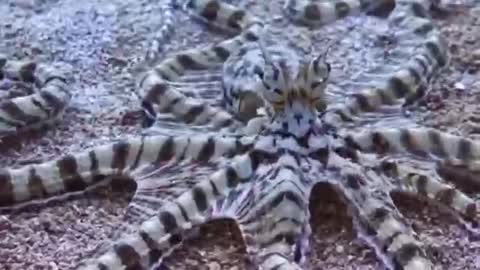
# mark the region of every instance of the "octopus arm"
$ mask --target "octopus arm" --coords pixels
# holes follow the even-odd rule
[[[423,4],[415,1],[409,4],[402,3],[403,12],[399,12],[391,18],[392,23],[399,24],[408,29],[398,35],[399,40],[409,46],[408,41],[413,35],[422,39],[423,43],[418,48],[414,48],[415,52],[401,68],[391,74],[387,74],[384,76],[372,75],[375,85],[370,88],[362,90],[357,93],[350,95],[343,104],[336,105],[328,108],[328,112],[326,118],[328,122],[333,123],[340,121],[347,122],[354,121],[362,112],[370,112],[378,110],[381,106],[394,104],[400,100],[405,99],[404,105],[410,105],[420,98],[424,96],[431,80],[448,62],[448,45],[446,41],[439,31],[435,28],[426,8]],[[398,59],[401,63],[406,62],[404,58]]]
[[[190,1],[187,6],[199,13],[204,17],[222,21],[227,20],[233,25],[237,25],[242,31],[239,35],[221,42],[201,48],[191,49],[168,57],[151,70],[146,73],[140,81],[140,94],[142,98],[142,106],[145,116],[143,126],[148,128],[154,124],[157,112],[166,113],[171,113],[180,120],[190,124],[203,125],[209,124],[216,130],[227,127],[236,128],[243,125],[224,109],[212,106],[205,102],[200,102],[186,96],[167,83],[177,81],[190,70],[205,70],[225,62],[229,56],[246,42],[258,40],[259,31],[263,26],[259,23],[247,23],[244,30],[243,21],[250,21],[249,16],[245,13],[240,17],[238,9],[216,1]],[[233,16],[231,20],[226,19]]]
[[[477,204],[472,198],[457,188],[444,182],[437,174],[433,173],[429,174],[425,173],[420,173],[409,170],[401,166],[399,168],[401,185],[399,189],[394,191],[406,192],[414,195],[426,197],[436,203],[449,208],[456,214],[462,217],[462,221],[466,224],[468,229],[473,229],[479,225],[479,216]]]
[[[408,183],[412,183],[418,187],[411,186],[409,190],[416,190],[419,192],[424,192],[427,197],[443,200],[446,205],[460,211],[470,219],[474,218],[476,212],[474,204],[467,203],[467,198],[455,188],[442,184],[439,176],[447,180],[463,186],[468,187],[470,192],[478,192],[480,189],[479,173],[480,163],[480,143],[470,139],[441,132],[437,130],[424,128],[398,129],[389,129],[369,130],[361,133],[348,135],[346,138],[347,144],[365,152],[372,152],[380,154],[392,154],[407,153],[418,157],[436,160],[437,168],[437,172],[431,176],[412,174],[403,178]],[[462,204],[462,207],[450,204]],[[458,207],[463,208],[463,210],[457,209]],[[435,190],[425,190],[430,188]]]
[[[216,171],[207,178],[201,181],[172,201],[162,206],[158,211],[156,215],[148,219],[141,224],[137,232],[123,236],[111,245],[108,251],[82,263],[77,268],[81,269],[147,269],[151,266],[156,264],[175,247],[181,243],[184,232],[193,226],[203,223],[209,218],[212,208],[218,201],[223,199],[231,192],[243,187],[250,181],[257,167],[259,162],[254,153],[254,152],[235,157],[231,163]]]
[[[261,165],[255,174],[253,182],[242,189],[231,193],[216,211],[224,214],[235,220],[241,233],[250,261],[256,269],[300,269],[306,258],[311,230],[309,222],[310,216],[308,205],[311,183],[303,178],[302,172],[291,166],[284,166],[278,163],[270,165]]]
[[[32,84],[38,87],[38,91],[26,96],[17,97],[0,101],[0,137],[5,136],[13,135],[23,131],[39,128],[46,124],[50,124],[60,117],[71,100],[71,94],[68,89],[68,85],[66,81],[66,77],[63,71],[52,66],[37,63],[33,61],[19,61],[9,60],[4,56],[0,54],[0,80],[6,78],[23,83]]]
[[[390,128],[381,128],[362,131],[356,134],[347,134],[346,138],[347,144],[362,151],[383,154],[407,153],[422,157],[429,157],[433,159],[439,159],[456,160],[463,164],[469,164],[470,168],[475,168],[480,158],[480,143],[467,138],[442,132],[435,129],[425,128],[406,128],[402,129]]]
[[[236,32],[243,31],[251,25],[259,22],[260,21],[257,17],[243,9],[218,0],[190,0],[186,2],[186,6],[192,15],[214,26]]]
[[[458,188],[445,182],[450,176],[440,175],[431,168],[425,169],[415,168],[408,164],[399,162],[396,159],[392,160],[388,159],[375,166],[375,170],[383,175],[392,179],[394,188],[392,192],[399,192],[421,197],[426,198],[439,205],[448,208],[459,218],[461,222],[465,224],[468,229],[475,233],[478,228],[479,222],[479,215],[477,203],[468,195]]]
[[[212,135],[196,136],[185,136],[151,136],[121,140],[114,143],[92,148],[86,151],[75,154],[69,154],[59,159],[43,163],[30,165],[14,169],[7,168],[0,171],[0,208],[5,209],[23,207],[19,202],[24,202],[61,196],[83,191],[96,185],[112,181],[112,184],[123,184],[126,178],[135,178],[135,171],[145,166],[153,163],[159,166],[163,163],[185,160],[191,160],[197,162],[207,162],[225,156],[236,154],[247,150],[254,141],[253,137],[236,138],[232,137],[216,137]]]
[[[359,236],[361,238],[376,251],[378,257],[382,259],[386,265],[392,269],[426,270],[433,269],[433,264],[427,257],[422,243],[417,238],[415,233],[403,216],[398,210],[391,199],[390,194],[391,188],[384,184],[384,178],[372,171],[368,173],[360,166],[345,160],[343,165],[340,170],[339,176],[335,186],[350,207]]]
[[[284,12],[290,19],[292,21],[299,24],[316,27],[324,26],[346,17],[359,14],[364,11],[367,15],[384,18],[384,17],[388,17],[395,7],[395,0],[369,1],[350,0],[334,2],[316,2],[300,0],[286,0],[284,6]]]

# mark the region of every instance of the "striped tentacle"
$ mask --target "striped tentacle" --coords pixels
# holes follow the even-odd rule
[[[462,137],[440,132],[434,129],[419,128],[413,129],[386,129],[372,130],[356,134],[347,136],[346,140],[348,144],[363,151],[376,152],[381,154],[392,153],[408,153],[423,157],[439,158],[437,172],[445,179],[461,184],[468,184],[471,188],[475,187],[480,188],[478,173],[480,170],[480,143]],[[402,179],[410,184],[406,186],[407,191],[413,191],[442,203],[458,212],[469,221],[478,222],[475,218],[478,210],[474,202],[466,195],[455,188],[443,183],[437,177],[412,173],[402,177]]]
[[[167,202],[173,200],[191,188],[200,181],[218,169],[220,164],[217,164],[216,159],[207,163],[199,165],[198,163],[187,161],[179,163],[175,161],[166,162],[165,164],[153,164],[136,172],[134,177],[137,185],[136,191],[127,208],[124,217],[124,221],[130,225],[137,225],[157,213],[158,209]]]
[[[71,99],[71,95],[67,88],[66,79],[61,71],[50,66],[30,61],[10,61],[5,57],[0,54],[0,80],[7,79],[31,84],[38,88],[38,91],[30,95],[0,101],[0,137],[15,134],[20,132],[37,128],[52,122],[61,115]]]
[[[297,23],[310,26],[320,26],[328,24],[340,19],[363,12],[369,15],[379,17],[387,17],[395,7],[395,0],[347,0],[331,2],[297,0],[296,0],[286,0],[284,7],[284,11],[291,21]]]
[[[93,148],[81,153],[67,155],[57,160],[27,166],[16,169],[4,169],[0,171],[0,207],[8,207],[20,202],[49,197],[82,191],[103,181],[106,176],[119,176],[130,177],[129,173],[141,165],[166,161],[190,159],[197,162],[206,162],[224,155],[238,152],[240,148],[249,147],[238,139],[208,136],[203,135],[199,136],[153,136],[136,138],[119,141],[115,143]]]
[[[158,53],[162,51],[163,49],[162,45],[166,43],[172,34],[173,34],[176,23],[176,15],[174,14],[174,10],[176,7],[176,0],[170,0],[164,4],[160,8],[160,12],[162,15],[162,26],[155,35],[155,41],[154,39],[148,49],[144,60],[151,61],[156,60]]]
[[[231,31],[238,32],[243,31],[253,24],[260,22],[259,18],[256,17],[249,13],[245,10],[229,4],[225,3],[220,0],[189,0],[186,4],[187,10],[191,10],[194,16],[199,17],[205,21],[210,25],[214,25],[220,28],[226,28]]]
[[[231,52],[237,50],[244,43],[250,41],[254,41],[258,39],[258,32],[262,27],[259,23],[251,27],[241,34],[233,38],[211,46],[201,49],[194,49],[169,57],[152,70],[145,75],[140,84],[143,94],[142,106],[146,116],[144,126],[152,126],[156,117],[156,111],[172,113],[185,122],[199,125],[210,124],[216,129],[230,126],[241,125],[241,123],[234,120],[232,115],[220,108],[212,106],[204,102],[197,101],[193,98],[186,97],[185,95],[171,87],[167,82],[176,80],[188,70],[197,70],[204,69],[223,62],[227,59]]]
[[[439,175],[446,179],[452,180],[455,179],[455,182],[461,185],[467,186],[473,191],[480,191],[480,163],[477,161],[465,161],[457,159],[444,159],[436,163],[437,167],[436,169]]]
[[[301,172],[292,170],[291,167],[284,165],[273,169],[272,174],[261,181],[269,181],[271,184],[267,188],[261,191],[262,196],[256,199],[253,203],[253,207],[238,217],[241,230],[247,246],[247,252],[254,257],[254,261],[259,267],[259,269],[302,269],[299,264],[304,262],[308,246],[308,241],[311,234],[311,229],[309,224],[310,214],[308,208],[308,201],[311,185],[305,185],[306,181],[302,177]]]
[[[429,198],[451,209],[462,216],[466,221],[475,227],[479,225],[480,217],[477,205],[475,201],[467,195],[458,189],[441,181],[438,176],[422,174],[411,172],[404,176],[402,180],[405,184],[404,188],[399,191],[405,191],[424,196]]]
[[[157,211],[165,202],[173,200],[185,191],[191,189],[194,185],[220,167],[224,160],[218,158],[221,156],[230,157],[243,154],[251,150],[256,140],[256,136],[244,137],[215,138],[211,137],[209,142],[203,147],[196,150],[201,152],[190,155],[198,158],[184,160],[180,163],[176,160],[171,159],[161,164],[154,163],[137,170],[131,174],[137,184],[137,188],[125,215],[125,220],[130,223],[136,223],[154,215]]]
[[[195,225],[205,222],[213,205],[219,200],[223,199],[228,193],[236,190],[250,181],[257,168],[260,161],[254,151],[247,154],[235,157],[229,165],[215,172],[173,201],[161,207],[155,216],[142,223],[138,231],[123,237],[114,243],[107,252],[93,260],[87,261],[78,268],[84,270],[127,269],[146,269],[155,264],[171,251],[181,240],[181,233]]]
[[[264,163],[259,167],[252,183],[239,191],[228,195],[218,208],[214,208],[214,216],[229,217],[237,221],[245,243],[247,252],[250,256],[254,265],[260,269],[300,269],[298,264],[304,262],[309,238],[311,231],[309,224],[308,200],[312,183],[305,179],[300,169],[296,169],[298,164],[294,157],[278,152],[262,152]]]
[[[409,153],[424,157],[429,156],[437,158],[462,161],[470,164],[472,168],[479,164],[480,156],[480,143],[474,141],[466,138],[438,131],[438,130],[426,128],[407,128],[403,129],[387,128],[373,129],[354,134],[348,133],[345,139],[348,144],[362,151],[374,152],[382,154],[391,153]]]
[[[461,216],[462,220],[468,227],[472,228],[478,226],[480,217],[476,203],[474,200],[457,188],[444,182],[436,173],[427,170],[423,171],[409,167],[405,164],[400,164],[394,160],[386,160],[378,166],[378,170],[386,175],[395,179],[397,188],[392,191],[397,192],[403,192],[424,197],[440,204],[441,205],[449,208]]]
[[[386,78],[382,78],[380,82],[374,87],[359,92],[348,97],[345,103],[338,106],[332,106],[326,116],[329,122],[334,123],[339,120],[344,121],[352,121],[355,116],[363,112],[369,112],[377,110],[384,105],[393,104],[402,98],[406,99],[405,105],[407,105],[424,95],[429,84],[433,76],[443,67],[447,65],[448,61],[448,47],[446,41],[439,31],[434,26],[425,7],[419,1],[413,1],[413,3],[409,3],[407,11],[392,19],[394,23],[401,24],[407,30],[399,35],[399,39],[404,39],[407,44],[411,38],[421,38],[423,41],[423,45],[415,50],[415,52],[405,66]],[[403,58],[398,60],[403,62]]]
[[[378,181],[382,181],[378,175],[370,173],[368,174],[354,164],[343,159],[340,171],[340,179],[335,185],[349,202],[354,214],[355,224],[359,230],[359,236],[375,249],[379,258],[386,259],[384,263],[393,269],[406,270],[433,270],[433,263],[427,258],[422,244],[416,237],[415,233],[405,220],[394,204],[390,197],[389,190],[379,189],[378,185]]]

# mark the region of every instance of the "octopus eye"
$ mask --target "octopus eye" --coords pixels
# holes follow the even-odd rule
[[[324,85],[325,80],[321,79],[323,80],[316,81],[311,84],[311,89],[314,89],[322,85],[323,83]]]
[[[282,95],[282,91],[278,88],[274,88],[273,91],[279,95]]]
[[[316,101],[315,105],[315,109],[316,108],[318,112],[322,112],[326,110],[327,106],[326,102],[323,98]]]
[[[254,69],[254,73],[258,75],[260,78],[260,79],[264,80],[265,76],[264,71],[259,66],[255,66]]]
[[[262,82],[266,90],[267,88],[267,90],[271,89],[270,85],[268,84],[267,84],[263,79]]]

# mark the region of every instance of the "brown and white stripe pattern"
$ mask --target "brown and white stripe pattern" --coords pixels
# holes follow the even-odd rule
[[[423,245],[416,237],[415,233],[405,220],[402,215],[396,208],[389,194],[389,188],[382,184],[378,185],[382,178],[377,175],[367,174],[365,170],[357,165],[349,162],[333,154],[332,157],[340,168],[340,181],[336,182],[337,189],[341,192],[348,201],[353,213],[356,217],[355,221],[355,225],[359,227],[359,236],[375,249],[379,258],[386,259],[386,265],[392,266],[392,269],[411,270],[433,270],[433,264],[426,256]]]
[[[429,175],[410,172],[402,179],[405,184],[406,191],[415,193],[427,197],[444,205],[450,208],[458,213],[467,220],[479,224],[480,218],[478,210],[475,201],[464,193],[450,185],[444,183],[436,177]]]
[[[199,102],[187,97],[170,86],[167,82],[176,80],[190,70],[202,70],[224,62],[232,52],[236,50],[244,43],[258,38],[256,32],[260,26],[258,19],[241,9],[217,0],[191,0],[186,3],[186,7],[196,15],[201,17],[211,24],[225,26],[238,32],[243,32],[238,36],[220,43],[202,48],[194,49],[179,53],[166,59],[153,69],[145,74],[140,83],[141,96],[143,96],[142,105],[145,115],[143,126],[148,128],[154,124],[156,116],[156,112],[171,113],[185,122],[199,125],[210,124],[216,129],[229,126],[233,128],[240,125],[231,114],[220,108],[211,106],[204,102]]]
[[[256,17],[249,13],[245,10],[223,2],[220,0],[189,0],[186,5],[187,8],[192,11],[194,15],[199,16],[208,22],[208,24],[214,25],[223,28],[227,28],[239,32],[244,30],[253,24],[260,22],[259,18]]]
[[[296,245],[301,237],[308,239],[311,232],[309,223],[310,217],[308,209],[308,201],[313,182],[302,180],[302,171],[294,169],[298,166],[294,157],[287,154],[278,156],[274,166],[264,174],[257,175],[261,180],[270,183],[264,188],[258,188],[260,193],[255,195],[258,197],[247,200],[241,206],[236,218],[243,235],[247,251],[261,269],[300,269],[298,263],[304,259],[306,250]]]
[[[20,132],[38,127],[51,122],[56,119],[61,115],[68,104],[71,98],[66,79],[61,72],[47,65],[37,63],[33,61],[21,61],[9,60],[4,56],[0,55],[0,80],[8,79],[25,83],[31,84],[40,90],[30,95],[0,101],[0,136],[13,135]]]
[[[205,48],[195,49],[180,53],[166,59],[148,73],[141,79],[140,86],[143,98],[142,105],[147,117],[144,126],[151,126],[155,120],[156,111],[172,113],[180,119],[186,122],[199,125],[210,124],[217,128],[239,125],[242,125],[234,120],[232,115],[220,108],[212,106],[204,102],[199,102],[187,97],[170,86],[167,82],[176,80],[188,70],[198,70],[205,69],[224,62],[232,52],[240,48],[246,42],[257,41],[259,32],[262,27],[260,24],[255,24],[236,37]]]
[[[399,164],[397,161],[385,160],[387,162],[382,162],[377,168],[380,173],[393,178],[397,181],[396,186],[399,186],[393,191],[412,193],[410,194],[419,195],[428,198],[450,208],[459,214],[468,221],[479,225],[479,214],[475,201],[463,192],[453,186],[446,183],[435,172],[420,171],[405,164]],[[450,179],[448,176],[442,178]]]
[[[81,153],[73,155],[67,155],[57,160],[27,166],[17,169],[8,169],[0,170],[0,207],[8,207],[20,202],[50,197],[83,190],[104,180],[106,176],[119,175],[125,176],[140,165],[151,163],[160,163],[165,161],[190,159],[196,162],[205,162],[222,156],[235,154],[243,152],[250,148],[254,138],[228,138],[200,135],[202,136],[179,136],[175,137],[163,136],[153,136],[130,139],[116,142],[112,144],[96,147]]]
[[[294,22],[310,26],[320,26],[335,22],[337,20],[363,12],[369,15],[379,17],[387,17],[395,7],[395,0],[346,0],[330,2],[299,0],[286,0],[284,7],[284,11],[290,20]]]
[[[176,15],[174,11],[176,4],[177,0],[169,0],[166,4],[165,2],[161,8],[160,6],[160,12],[162,19],[162,25],[160,29],[155,33],[155,39],[151,43],[143,59],[138,59],[141,61],[153,61],[157,59],[158,55],[163,49],[163,44],[166,43],[173,33],[176,26]]]
[[[225,197],[227,193],[238,188],[248,182],[258,167],[258,160],[254,150],[248,154],[238,156],[228,165],[224,168],[215,172],[208,178],[195,185],[191,190],[184,193],[175,200],[159,209],[158,215],[143,222],[137,232],[121,239],[114,244],[110,250],[93,261],[87,262],[79,268],[83,270],[126,269],[147,269],[164,256],[165,252],[176,246],[181,239],[179,233],[205,221],[207,217],[207,212],[216,201]]]
[[[308,204],[312,187],[320,180],[315,177],[309,179],[310,173],[303,168],[313,164],[312,171],[318,170],[318,165],[326,163],[327,147],[321,142],[327,138],[310,134],[303,141],[290,137],[265,136],[260,138],[255,145],[256,157],[263,161],[258,167],[252,182],[240,191],[230,193],[214,210],[214,217],[230,217],[236,220],[242,235],[247,251],[256,269],[300,269],[301,263],[305,261],[311,229],[309,224],[310,216]]]
[[[439,158],[456,159],[467,162],[473,162],[480,159],[480,143],[469,139],[441,132],[435,129],[421,128],[398,129],[390,128],[376,129],[365,131],[355,134],[349,134],[346,138],[347,143],[363,151],[375,152],[384,154],[391,153],[397,153],[406,152],[422,156],[434,155]]]
[[[145,119],[143,126],[148,127],[154,124],[157,112],[165,113],[170,112],[185,122],[199,125],[210,124],[216,129],[226,127],[235,128],[242,125],[228,112],[220,108],[213,107],[205,103],[196,101],[192,98],[188,98],[168,85],[168,81],[173,81],[184,75],[187,70],[198,70],[205,69],[223,62],[242,45],[247,42],[256,41],[262,24],[259,19],[247,13],[246,11],[217,0],[189,0],[186,5],[189,10],[203,18],[211,24],[222,25],[241,33],[239,36],[215,45],[204,48],[189,50],[175,55],[166,59],[159,65],[145,75],[141,81],[140,86],[143,98],[142,104],[145,114]],[[323,13],[328,14],[325,18],[335,19],[349,15],[354,10],[372,12],[377,15],[383,12],[389,13],[395,5],[394,0],[385,0],[381,3],[373,4],[369,2],[355,1],[337,3],[336,8],[329,4],[321,5],[314,7],[322,9]],[[291,0],[288,7],[292,8],[298,4],[303,5]],[[298,16],[306,16],[311,13],[307,13]]]
[[[410,32],[421,37],[425,40],[422,47],[416,51],[404,67],[400,69],[389,77],[379,85],[371,89],[367,89],[358,93],[352,95],[346,100],[345,104],[329,108],[330,112],[326,116],[332,124],[336,119],[340,119],[344,121],[351,121],[354,116],[363,112],[376,111],[381,105],[392,104],[405,97],[407,105],[424,95],[432,76],[448,63],[448,48],[446,42],[441,34],[434,26],[425,7],[417,1],[413,1],[409,5],[408,10],[401,15],[395,18],[396,22],[402,24]]]
[[[366,234],[365,237],[370,238],[376,247],[384,253],[379,255],[385,255],[393,267],[392,269],[411,270],[433,270],[433,264],[427,256],[424,249],[424,245],[417,239],[416,235],[412,229],[404,220],[401,214],[395,209],[390,209],[380,202],[372,200],[370,201],[366,200],[366,205],[361,205],[362,209],[362,214],[359,219],[360,223],[365,229]]]

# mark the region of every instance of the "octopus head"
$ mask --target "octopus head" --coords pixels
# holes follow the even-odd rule
[[[325,61],[325,54],[312,58],[312,60],[302,64],[297,72],[293,72],[289,68],[288,64],[285,59],[275,61],[269,54],[261,42],[260,45],[265,62],[265,67],[262,82],[263,83],[262,94],[264,99],[272,109],[273,113],[273,117],[272,121],[274,128],[299,136],[303,136],[311,127],[315,122],[318,112],[326,110],[326,103],[325,90],[331,69],[330,64]]]

